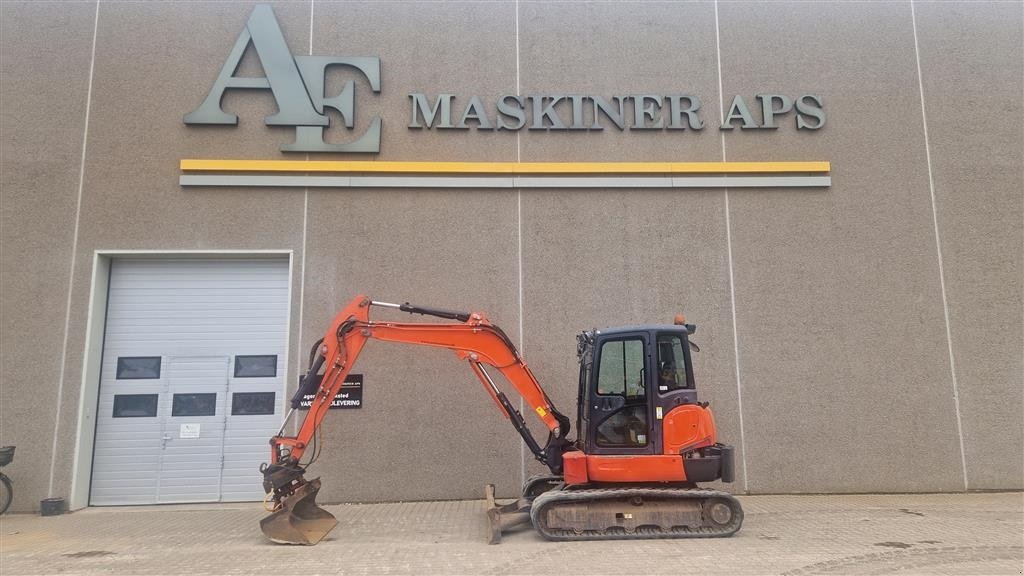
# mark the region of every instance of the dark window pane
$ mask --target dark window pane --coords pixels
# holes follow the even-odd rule
[[[250,377],[275,377],[277,368],[277,355],[248,355],[244,356],[235,356],[234,376],[237,378]]]
[[[231,415],[273,415],[275,411],[275,392],[255,392],[253,393],[233,393]]]
[[[118,357],[116,375],[116,379],[159,379],[161,370],[161,357]]]
[[[197,394],[173,394],[172,417],[185,416],[211,416],[215,415],[216,409],[216,393],[201,393]]]
[[[157,414],[158,394],[132,394],[128,395],[114,395],[113,418],[138,417],[155,417]]]
[[[597,445],[611,447],[629,447],[633,448],[647,446],[647,424],[646,405],[627,407],[615,413],[597,427]]]
[[[684,344],[681,336],[660,334],[657,339],[658,355],[658,391],[665,392],[687,388],[685,357],[683,349]]]
[[[639,339],[627,339],[629,340],[611,341],[602,344],[598,370],[598,395],[624,395],[628,398],[644,397],[644,356],[643,341]]]

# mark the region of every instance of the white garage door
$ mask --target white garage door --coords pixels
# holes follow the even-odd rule
[[[268,440],[281,427],[284,388],[284,358],[288,317],[288,259],[196,259],[115,259],[111,268],[90,505],[109,505],[258,500],[264,496],[259,465],[270,457]]]

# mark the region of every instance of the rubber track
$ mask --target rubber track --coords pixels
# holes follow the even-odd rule
[[[738,500],[729,493],[713,490],[697,489],[643,488],[610,488],[606,489],[568,490],[544,492],[533,501],[531,511],[531,519],[535,528],[546,540],[559,541],[689,538],[706,538],[731,536],[740,529],[743,519],[743,512]],[[557,529],[548,529],[542,519],[544,514],[551,506],[566,502],[573,503],[633,497],[640,497],[644,499],[668,499],[691,500],[721,499],[729,505],[733,512],[733,517],[727,525],[720,527],[704,525],[697,529],[681,527],[665,531],[655,527],[646,527],[631,533],[621,530],[600,532],[590,531],[579,534],[572,530]]]
[[[553,484],[552,489],[559,483],[564,483],[564,479],[562,475],[538,474],[530,477],[524,482],[522,492],[523,497],[530,497],[527,493],[527,489],[533,484],[539,484],[546,483]]]

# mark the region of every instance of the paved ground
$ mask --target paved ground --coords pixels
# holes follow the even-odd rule
[[[756,496],[740,498],[747,514],[742,530],[733,538],[704,540],[548,543],[530,529],[507,535],[501,545],[487,546],[482,501],[440,502],[328,506],[341,522],[327,540],[314,547],[281,546],[264,541],[257,524],[264,513],[258,504],[92,508],[64,516],[6,515],[0,518],[0,574],[7,576],[26,574],[455,574],[490,575],[517,574],[614,574],[618,576],[650,574],[1023,574],[1024,565],[1024,493],[948,495]]]

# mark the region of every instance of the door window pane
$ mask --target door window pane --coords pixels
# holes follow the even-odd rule
[[[113,418],[139,417],[155,417],[157,414],[158,398],[158,394],[129,394],[127,395],[114,395]]]
[[[216,393],[200,393],[196,394],[173,394],[172,417],[185,416],[211,416],[215,415],[216,409]]]
[[[233,393],[231,415],[273,415],[275,411],[275,392],[251,392],[249,393]]]
[[[610,341],[603,344],[601,348],[598,378],[598,388],[597,393],[601,395],[624,395],[628,398],[641,398],[645,396],[644,379],[644,353],[642,340],[638,338],[625,340]]]
[[[159,379],[161,370],[161,357],[118,357],[117,362],[116,379]]]
[[[235,357],[234,375],[236,378],[253,377],[275,377],[277,366],[277,355],[245,355]]]
[[[646,405],[636,405],[627,407],[615,413],[598,426],[596,440],[598,445],[604,447],[642,447],[648,445]]]

